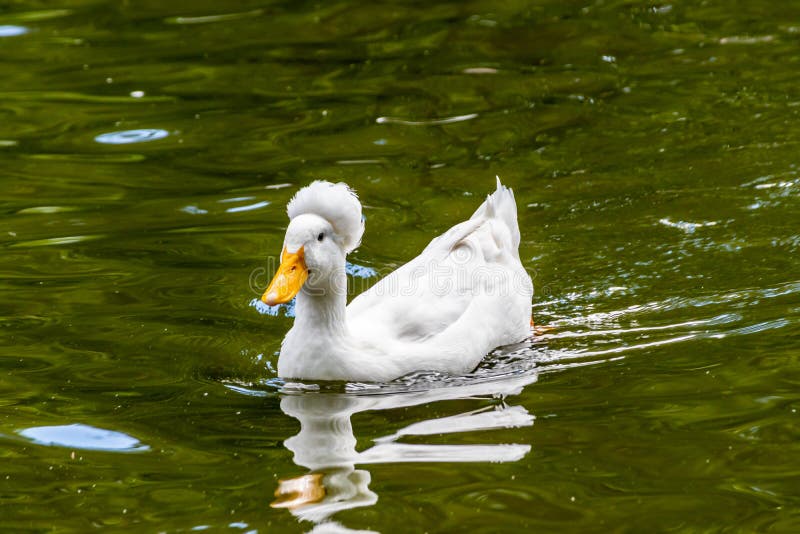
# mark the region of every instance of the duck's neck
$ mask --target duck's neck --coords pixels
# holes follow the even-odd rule
[[[313,332],[316,337],[323,339],[327,337],[338,337],[346,335],[346,316],[347,280],[343,265],[342,269],[331,275],[329,285],[324,290],[315,290],[311,288],[304,288],[297,296],[295,314],[295,328],[305,332]]]

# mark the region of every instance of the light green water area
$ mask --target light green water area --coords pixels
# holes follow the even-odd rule
[[[800,4],[776,1],[392,2],[118,1],[5,2],[0,10],[0,532],[345,532],[349,529],[382,532],[800,532]],[[496,174],[515,191],[522,234],[521,259],[535,281],[533,316],[553,330],[520,345],[495,352],[469,377],[418,374],[389,384],[286,384],[277,377],[277,352],[293,318],[269,314],[252,302],[268,281],[286,228],[285,204],[299,188],[318,178],[350,183],[363,199],[367,230],[361,247],[351,256],[353,294],[413,257],[437,234],[468,217],[493,188]]]

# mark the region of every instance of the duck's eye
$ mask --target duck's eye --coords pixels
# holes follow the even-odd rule
[[[324,237],[324,233],[320,233],[317,237],[317,240],[321,242],[323,241]]]

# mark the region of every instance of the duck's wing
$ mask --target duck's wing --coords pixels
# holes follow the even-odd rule
[[[530,283],[530,279],[520,263],[518,249],[520,237],[515,200],[512,191],[501,184],[498,178],[497,188],[476,211],[470,219],[454,226],[431,242],[421,254],[381,280],[374,286],[354,299],[347,308],[348,325],[354,335],[371,339],[378,343],[385,341],[423,341],[446,331],[450,331],[468,315],[471,323],[475,321],[476,305],[496,304],[497,309],[485,309],[486,314],[503,314],[503,299],[516,291],[516,285]],[[530,314],[530,290],[527,295],[527,314]]]

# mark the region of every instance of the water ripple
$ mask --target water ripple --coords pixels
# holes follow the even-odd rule
[[[648,332],[663,331],[669,331],[677,328],[701,326],[721,325],[739,321],[742,319],[741,315],[733,313],[729,313],[706,319],[696,320],[664,325],[640,327],[624,328],[592,329],[594,330],[577,332],[567,330],[544,334],[543,339],[555,339],[581,337],[580,338]]]
[[[84,242],[103,238],[106,235],[100,234],[96,234],[92,235],[82,235],[66,236],[24,241],[20,241],[9,245],[9,248],[25,248],[49,246],[60,246]]]
[[[779,285],[761,288],[749,288],[722,293],[715,293],[693,297],[671,297],[628,306],[622,309],[586,314],[580,314],[573,317],[559,317],[550,321],[550,326],[559,326],[589,324],[593,325],[608,324],[616,324],[621,317],[656,312],[665,312],[691,308],[700,308],[725,304],[738,307],[744,307],[763,299],[770,299],[800,293],[800,281],[791,281]],[[601,293],[592,292],[591,294],[572,292],[559,298],[536,302],[533,307],[542,309],[542,313],[549,308],[561,304],[568,304],[574,307],[577,303],[595,300],[601,297]],[[726,322],[733,318],[739,319],[738,314],[723,314],[715,317]]]
[[[697,228],[714,226],[718,224],[718,221],[692,222],[680,221],[674,222],[668,218],[663,218],[658,221],[663,225],[680,229],[689,234],[694,233]]]
[[[0,38],[5,37],[11,37],[16,36],[23,35],[29,32],[29,29],[23,26],[9,25],[0,25]]]
[[[256,203],[248,205],[234,207],[226,209],[226,213],[235,213],[256,210],[270,205],[270,201],[261,201]]]
[[[204,24],[230,21],[255,17],[262,15],[264,10],[260,9],[256,9],[246,12],[226,13],[222,14],[201,16],[180,16],[169,18],[165,20],[166,23],[183,25]]]
[[[462,115],[435,119],[417,121],[409,120],[392,117],[378,117],[375,122],[379,124],[396,124],[414,126],[428,126],[443,125],[471,120],[480,116],[476,113]]]
[[[180,211],[190,214],[194,215],[198,215],[207,214],[208,210],[203,209],[193,205],[189,205],[180,209]]]
[[[169,135],[168,131],[161,129],[138,129],[131,130],[112,132],[101,134],[94,138],[95,141],[102,144],[128,144],[146,142],[162,139]]]
[[[19,431],[20,435],[40,445],[65,447],[89,450],[111,451],[120,452],[145,451],[150,447],[141,443],[138,439],[123,433],[94,427],[82,424],[73,424],[69,425],[32,427]]]
[[[739,44],[744,45],[768,43],[775,41],[775,36],[767,34],[769,35],[752,36],[750,35],[738,35],[719,38],[719,43],[723,45],[730,44]]]
[[[766,330],[782,328],[789,325],[790,321],[784,318],[768,321],[746,326],[725,332],[711,334],[710,337],[719,339],[733,335],[746,335],[758,333]]]

